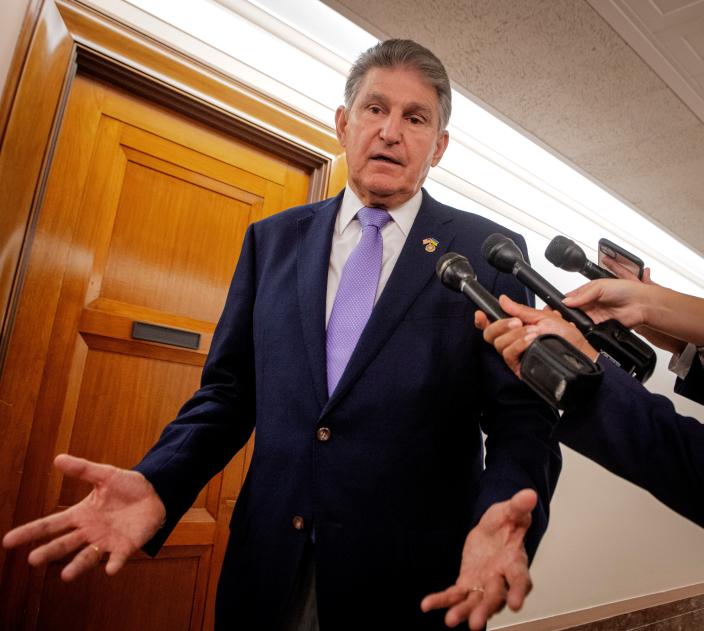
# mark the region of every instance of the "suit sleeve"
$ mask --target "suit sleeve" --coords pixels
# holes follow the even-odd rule
[[[202,375],[200,388],[182,407],[176,419],[166,426],[157,442],[135,468],[149,480],[166,507],[166,523],[144,549],[150,554],[156,553],[178,521],[191,505],[204,485],[223,468],[247,441],[253,430],[255,422],[255,388],[253,350],[252,315],[255,294],[254,231],[251,225],[246,234],[237,266],[228,294],[223,312],[217,325]]]
[[[519,490],[532,487],[538,494],[538,502],[532,516],[532,524],[526,536],[525,547],[531,560],[548,525],[549,505],[561,468],[561,456],[558,443],[551,435],[558,418],[556,412],[515,376],[506,365],[501,356],[490,344],[483,342],[480,360],[484,380],[482,385],[486,396],[480,423],[486,436],[486,457],[473,521],[477,522],[491,504],[508,499]],[[534,296],[509,274],[498,273],[494,286],[487,288],[496,296],[506,294],[515,301],[534,306]],[[525,242],[519,235],[510,235],[513,239],[527,257]]]
[[[638,382],[607,360],[599,359],[605,373],[598,393],[577,410],[565,413],[556,430],[556,437],[566,445],[604,467],[613,473],[645,489],[670,508],[704,527],[704,426],[695,419],[677,414],[669,399],[649,392]]]

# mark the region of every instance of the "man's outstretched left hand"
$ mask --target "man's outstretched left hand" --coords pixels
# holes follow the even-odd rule
[[[444,621],[451,628],[466,620],[470,629],[481,630],[491,616],[501,610],[506,603],[514,611],[519,610],[532,587],[528,566],[528,559],[523,543],[526,532],[531,522],[531,513],[537,502],[537,494],[532,489],[524,489],[515,494],[511,499],[491,505],[466,538],[459,575],[455,584],[443,591],[426,596],[421,603],[421,609],[425,612],[435,609],[448,608]]]

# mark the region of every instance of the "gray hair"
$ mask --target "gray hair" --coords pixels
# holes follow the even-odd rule
[[[444,130],[448,123],[451,112],[451,87],[447,73],[442,63],[430,50],[411,40],[395,39],[390,39],[379,43],[361,54],[350,70],[345,87],[345,106],[349,111],[357,95],[361,81],[369,70],[378,67],[384,68],[407,67],[417,70],[423,77],[436,91],[440,107],[440,129]]]

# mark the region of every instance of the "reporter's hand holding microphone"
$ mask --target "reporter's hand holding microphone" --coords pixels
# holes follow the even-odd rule
[[[576,326],[548,307],[541,311],[515,302],[503,295],[497,300],[479,284],[469,262],[460,255],[449,253],[438,262],[437,273],[445,285],[463,293],[482,309],[475,312],[475,325],[482,330],[484,339],[495,347],[512,371],[531,385],[524,372],[526,356],[533,350],[533,386],[539,394],[545,382],[552,383],[564,368],[561,359],[567,362],[581,355],[587,363],[599,368],[598,378],[587,378],[590,388],[572,389],[571,403],[582,401],[565,412],[555,428],[556,435],[560,441],[616,474],[646,489],[669,507],[699,524],[704,525],[704,511],[701,506],[701,470],[687,464],[701,462],[692,456],[700,452],[704,436],[703,427],[695,420],[677,415],[667,399],[648,393],[638,381],[610,362],[605,362],[603,384],[601,369],[596,362],[599,354]],[[422,608],[450,607],[446,622],[451,626],[468,617],[473,624],[481,623],[500,608],[501,598],[479,599],[472,591],[477,576],[486,571],[507,581],[510,589],[506,597],[513,610],[521,607],[531,585],[527,559],[522,551],[522,542],[532,506],[531,490],[524,490],[509,501],[491,507],[482,522],[467,538],[460,575],[455,585],[424,600]],[[619,316],[624,327],[649,321],[632,294],[650,286],[646,282],[613,280],[596,280],[569,294],[564,303],[566,315],[574,315],[582,305],[594,321],[590,323],[575,315],[586,330]],[[496,246],[509,272],[527,277],[555,297],[561,294],[533,272],[501,235],[491,235],[496,237],[482,248],[485,257]],[[491,557],[474,555],[474,550],[494,550]],[[544,345],[545,340],[564,340],[563,346]],[[575,272],[588,267],[584,256]],[[541,343],[548,353],[540,353]],[[653,465],[660,473],[652,475]]]
[[[517,303],[503,294],[499,299],[499,304],[509,317],[492,323],[482,311],[477,311],[475,315],[475,326],[482,330],[485,341],[493,345],[502,356],[509,367],[518,377],[522,377],[520,368],[522,355],[540,335],[557,335],[570,343],[594,363],[598,357],[598,352],[593,348],[575,325],[564,320],[560,314],[548,307],[539,310]]]
[[[612,318],[616,319],[629,328],[633,328],[658,347],[671,352],[680,352],[688,342],[700,346],[704,345],[704,299],[678,292],[644,280],[645,281],[620,279],[592,281],[568,293],[563,301],[566,305],[583,309],[597,322]]]
[[[659,348],[675,353],[681,352],[688,341],[698,346],[704,345],[704,299],[674,291],[651,281],[650,268],[644,267],[640,276],[616,258],[602,255],[599,266],[590,262],[581,248],[573,241],[563,236],[556,236],[546,250],[546,258],[556,266],[566,270],[579,272],[593,281],[567,293],[563,302],[567,307],[583,309],[597,324],[612,318],[633,329]]]
[[[579,404],[581,400],[596,388],[601,378],[601,369],[589,358],[562,336],[546,333],[540,337],[536,336],[522,349],[520,357],[515,358],[516,366],[521,368],[514,371],[521,376],[522,380],[549,404],[557,409],[567,409]],[[466,257],[450,251],[438,260],[436,270],[439,279],[449,288],[462,293],[482,311],[476,312],[487,321],[491,320],[499,323],[502,329],[520,326],[520,321],[508,319],[508,315],[501,307],[497,299],[478,282],[474,270]],[[510,239],[499,234],[489,236],[484,245],[491,244],[498,239],[509,243],[512,248],[510,254],[513,258],[513,247],[521,256],[520,251]],[[594,324],[582,314],[575,312],[577,316],[582,315],[588,324]],[[485,256],[493,266],[492,256]],[[522,272],[530,267],[523,265]]]
[[[554,435],[561,442],[617,475],[645,489],[670,508],[704,527],[704,489],[701,484],[704,479],[704,426],[696,419],[678,414],[669,398],[652,393],[609,360],[598,359],[604,375],[598,387],[583,397],[582,404],[565,412],[554,429]],[[618,320],[624,327],[649,327],[649,340],[660,346],[663,339],[668,343],[704,345],[704,299],[680,293],[652,283],[647,268],[641,281],[632,273],[628,279],[610,278],[607,272],[569,294],[561,301],[564,312],[583,309],[598,327],[603,322]],[[520,362],[526,351],[543,334],[558,334],[594,361],[598,354],[583,333],[579,321],[575,327],[550,309],[541,311],[516,303],[502,295],[499,299],[500,307],[512,318],[490,322],[484,313],[476,312],[475,323],[483,332],[484,339],[495,347],[515,374],[523,378]],[[694,357],[686,380],[678,379],[675,391],[704,405],[704,371],[702,361]],[[579,256],[571,262],[585,276],[585,257]],[[628,271],[614,264],[610,266],[612,272],[627,275]],[[601,274],[594,265],[586,271]]]

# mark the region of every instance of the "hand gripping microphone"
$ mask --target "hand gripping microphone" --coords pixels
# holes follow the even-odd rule
[[[492,265],[501,271],[513,274],[520,281],[565,318],[576,325],[592,346],[607,356],[627,372],[643,383],[649,378],[655,368],[656,356],[652,348],[616,320],[610,320],[595,324],[588,315],[578,309],[567,307],[561,300],[565,297],[560,292],[526,263],[520,250],[511,239],[498,233],[489,236],[482,245],[482,254]]]
[[[588,260],[586,255],[582,248],[569,238],[560,235],[553,238],[549,244],[545,252],[545,256],[547,260],[557,267],[568,271],[581,273],[582,275],[591,280],[606,278],[618,278],[612,272]]]
[[[556,335],[542,335],[534,340],[521,357],[520,363],[521,379],[554,408],[569,409],[581,403],[585,397],[590,396],[599,384],[602,376],[602,369],[563,338]],[[509,317],[499,306],[498,300],[477,281],[476,275],[467,258],[454,252],[448,252],[439,259],[436,266],[437,275],[445,286],[462,293],[476,304],[493,321]]]

